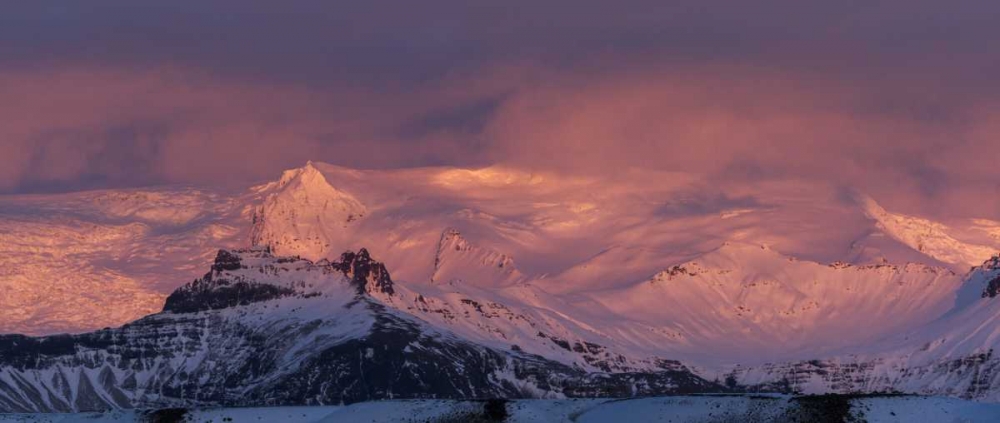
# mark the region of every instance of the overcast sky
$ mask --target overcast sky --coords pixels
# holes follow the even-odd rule
[[[913,213],[1000,218],[1000,24],[1000,3],[993,1],[604,1],[409,2],[253,1],[136,1],[17,2],[5,5],[0,25],[0,193],[34,193],[178,183],[221,185],[255,182],[310,159],[359,168],[386,168],[432,165],[479,166],[495,164],[583,173],[615,172],[630,167],[698,172],[717,182],[806,178],[866,191],[890,207]]]

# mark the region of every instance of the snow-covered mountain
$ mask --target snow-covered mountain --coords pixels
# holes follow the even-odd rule
[[[909,391],[1000,400],[1000,378],[993,352],[1000,286],[995,259],[969,270],[970,263],[986,260],[1000,248],[996,222],[983,219],[943,222],[889,212],[861,193],[846,201],[839,189],[804,183],[784,183],[717,190],[688,175],[633,172],[602,179],[531,173],[499,167],[473,170],[446,168],[362,171],[311,162],[272,181],[229,195],[189,188],[91,192],[65,195],[6,197],[0,205],[0,234],[5,261],[0,286],[13,294],[0,299],[0,332],[50,333],[122,326],[81,334],[34,338],[12,335],[0,338],[0,410],[63,410],[169,404],[313,404],[387,397],[554,396],[627,395],[695,390]],[[208,261],[213,271],[200,277]]]
[[[1000,284],[1000,257],[996,256],[969,272],[952,308],[939,318],[916,329],[895,335],[850,352],[825,358],[736,368],[730,375],[743,384],[754,386],[782,386],[806,393],[834,392],[873,392],[878,391],[919,392],[924,394],[953,396],[1000,402],[1000,356],[995,352],[1000,351],[1000,305],[996,289]]]
[[[286,171],[278,182],[257,187],[253,190],[266,196],[262,204],[254,210],[251,234],[251,244],[269,246],[280,254],[297,255],[314,260],[329,257],[344,250],[340,247],[346,244],[350,233],[344,230],[367,214],[367,208],[353,196],[330,185],[322,174],[309,162],[302,168]]]
[[[337,404],[384,398],[437,398],[621,396],[726,390],[721,386],[698,377],[678,362],[663,360],[647,363],[645,370],[634,369],[621,357],[609,357],[600,345],[572,343],[538,331],[536,344],[552,343],[610,363],[615,372],[594,372],[527,352],[513,345],[504,349],[474,343],[442,326],[420,319],[430,314],[446,314],[448,319],[471,320],[445,300],[425,297],[394,283],[384,265],[372,259],[366,250],[343,253],[339,260],[314,262],[296,257],[274,256],[267,249],[219,252],[208,274],[179,288],[166,299],[163,311],[118,328],[77,335],[59,335],[37,338],[14,335],[0,335],[0,412],[64,412],[111,409],[206,405],[242,405]],[[460,301],[482,313],[496,313],[503,306],[464,298]],[[509,313],[485,318],[532,320]]]

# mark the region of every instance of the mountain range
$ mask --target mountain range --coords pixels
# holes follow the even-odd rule
[[[686,174],[629,171],[603,179],[493,167],[482,169],[431,168],[363,171],[312,162],[237,194],[183,187],[4,197],[0,205],[0,252],[6,259],[0,275],[0,332],[25,334],[0,336],[0,412],[76,411],[166,406],[336,404],[386,398],[538,398],[638,396],[698,392],[908,392],[1000,401],[1000,359],[994,355],[1000,314],[1000,223],[983,219],[944,222],[890,212],[864,193],[802,181],[719,188]]]

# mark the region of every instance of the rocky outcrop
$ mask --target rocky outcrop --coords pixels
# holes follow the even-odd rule
[[[229,271],[241,269],[242,265],[240,256],[226,250],[219,250],[212,266],[212,270],[216,272]]]
[[[996,255],[986,261],[983,265],[973,269],[973,273],[979,272],[983,277],[985,284],[981,297],[984,298],[994,298],[1000,295],[1000,255]]]
[[[329,266],[340,271],[349,279],[351,284],[356,290],[358,294],[366,294],[379,293],[390,295],[394,293],[393,283],[388,272],[383,264],[373,260],[367,250],[363,248],[356,253],[348,251],[341,255],[339,262],[331,262]]]
[[[224,250],[219,250],[210,271],[200,278],[177,289],[166,298],[163,312],[186,313],[227,308],[275,299],[295,294],[294,288],[278,286],[249,279],[242,275],[234,275],[228,272],[243,269],[241,256],[237,253]]]
[[[985,289],[982,295],[985,298],[994,298],[1000,294],[1000,276],[998,276],[988,281]]]
[[[300,284],[292,283],[287,285],[275,284],[271,281],[258,282],[254,273],[246,274],[235,271],[248,268],[242,263],[242,254],[248,254],[258,260],[273,261],[277,263],[298,263],[318,271],[335,272],[342,274],[358,295],[379,293],[391,296],[394,292],[392,280],[384,265],[372,259],[368,251],[362,248],[357,253],[349,251],[342,254],[339,261],[331,262],[324,260],[318,263],[294,257],[274,257],[268,248],[257,248],[249,250],[219,251],[210,271],[202,277],[175,290],[166,300],[163,312],[187,313],[228,308],[293,296],[307,296],[319,295],[318,291]],[[260,273],[276,273],[278,268],[269,263],[256,266]]]

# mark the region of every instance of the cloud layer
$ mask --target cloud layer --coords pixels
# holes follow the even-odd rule
[[[864,190],[892,209],[939,215],[1000,218],[1000,141],[1000,88],[992,76],[1000,69],[1000,53],[990,46],[1000,31],[992,23],[1000,10],[994,3],[967,1],[946,7],[930,0],[818,5],[776,0],[755,3],[735,2],[708,7],[701,2],[632,2],[612,7],[595,2],[528,4],[492,8],[455,2],[432,2],[413,11],[378,2],[334,8],[320,3],[178,2],[166,7],[111,1],[55,6],[19,5],[0,18],[0,48],[7,52],[0,61],[0,148],[0,193],[28,193],[168,183],[241,184],[268,177],[310,159],[363,168],[435,165],[480,166],[495,163],[576,173],[612,173],[635,167],[701,173],[711,185],[745,185],[763,181],[804,179]]]

